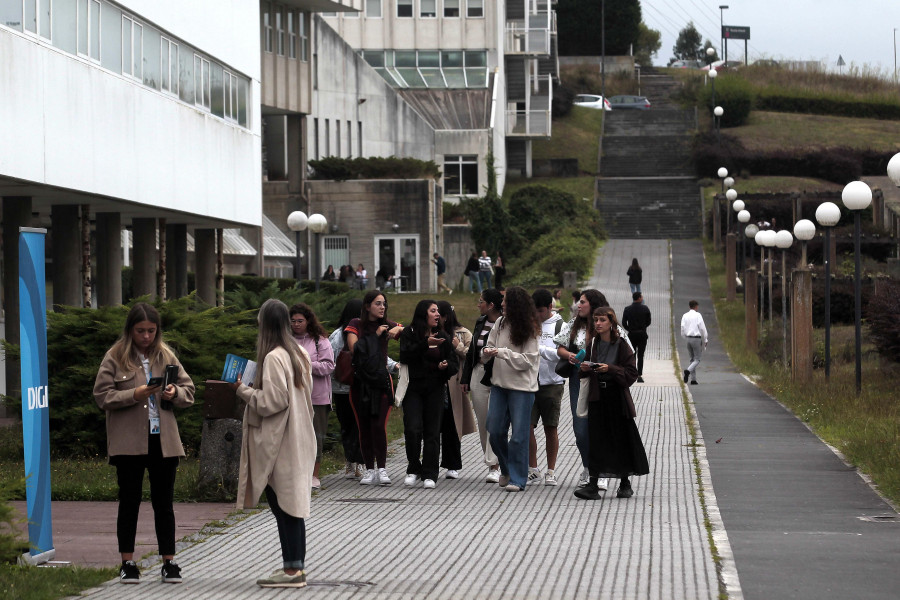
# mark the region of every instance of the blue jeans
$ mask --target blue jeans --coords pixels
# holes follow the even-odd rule
[[[577,401],[580,389],[580,381],[577,370],[569,379],[569,386],[570,402],[576,445],[584,468],[588,468],[589,446],[589,434],[588,419],[585,417],[578,417],[576,413],[577,405]]]
[[[534,392],[507,389],[495,385],[491,387],[491,391],[487,422],[490,444],[498,459],[501,473],[509,476],[511,483],[524,489],[527,483],[529,446],[531,430],[530,424],[531,412],[534,401]],[[511,424],[513,433],[508,438]]]
[[[489,271],[479,271],[480,282],[483,289],[489,289],[492,287],[491,272]]]
[[[633,294],[636,292],[641,292],[641,284],[634,284],[630,283],[631,293]]]
[[[479,294],[483,291],[478,271],[469,271],[467,274],[469,279],[468,284],[468,291],[471,293],[473,290],[473,281],[477,286]]]

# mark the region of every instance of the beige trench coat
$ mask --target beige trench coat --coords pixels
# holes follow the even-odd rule
[[[93,390],[94,399],[99,408],[106,412],[107,448],[109,457],[124,455],[148,455],[149,415],[148,403],[135,401],[134,390],[148,382],[142,367],[131,371],[125,371],[119,368],[108,351],[98,371]],[[185,456],[174,412],[170,410],[159,410],[160,420],[161,451],[165,458]],[[174,364],[179,366],[178,380],[175,384],[176,394],[171,403],[178,408],[189,408],[194,402],[194,384],[176,357]],[[151,364],[151,375],[156,376],[164,375],[165,364],[158,361]]]
[[[251,508],[256,506],[267,484],[274,489],[280,506],[286,513],[298,518],[308,518],[310,511],[312,476],[317,447],[313,425],[313,409],[311,399],[312,380],[309,356],[302,347],[304,377],[301,390],[293,386],[293,373],[289,353],[284,348],[276,348],[265,357],[262,367],[262,389],[254,389],[241,384],[236,394],[247,403],[244,414],[237,501],[238,508]]]
[[[457,432],[460,439],[464,436],[477,431],[475,416],[472,405],[467,393],[462,391],[460,382],[463,370],[461,367],[456,374],[448,381],[452,411]],[[472,333],[464,327],[458,327],[454,334],[462,343],[455,348],[461,365],[465,362],[466,355],[473,338]]]

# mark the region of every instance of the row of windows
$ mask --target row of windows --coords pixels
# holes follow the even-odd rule
[[[464,2],[466,11],[465,16],[469,18],[484,18],[484,0],[441,0],[443,18],[459,18],[461,14],[461,8]],[[436,18],[438,14],[438,0],[418,0],[419,10],[417,15],[421,18]],[[401,18],[411,18],[415,15],[414,7],[416,0],[394,0],[396,8],[396,17]],[[382,5],[385,0],[364,0],[365,6],[364,14],[368,18],[382,18]],[[360,12],[345,12],[339,14],[345,18],[355,18],[359,16]],[[323,16],[336,16],[338,13],[324,12]]]
[[[169,36],[105,0],[0,0],[0,25],[44,39],[61,50],[87,59],[105,69],[125,76],[153,89],[164,92],[224,119],[248,128],[249,79],[208,58],[181,41]]]
[[[309,56],[309,30],[310,22],[306,13],[295,11],[282,5],[266,1],[263,5],[264,51],[293,59],[298,58],[298,48],[300,60],[306,62]]]
[[[393,87],[409,88],[452,89],[475,88],[487,88],[487,51],[465,51],[461,50],[443,51],[389,50],[365,50],[360,53],[368,64],[374,68]]]
[[[449,196],[466,195],[478,195],[478,166],[477,155],[444,155],[444,193]]]

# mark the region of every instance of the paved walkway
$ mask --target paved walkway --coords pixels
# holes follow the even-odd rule
[[[638,256],[644,269],[644,295],[654,315],[644,375],[646,382],[632,389],[638,413],[637,422],[647,450],[652,473],[633,480],[635,496],[627,500],[615,499],[613,491],[597,502],[577,500],[572,493],[580,471],[568,410],[562,410],[557,487],[529,486],[524,493],[510,494],[486,482],[476,434],[464,438],[462,479],[440,479],[436,490],[404,488],[405,461],[401,443],[395,444],[387,464],[394,486],[367,488],[337,476],[327,477],[313,501],[312,517],[307,521],[309,592],[323,598],[372,597],[489,599],[506,598],[717,598],[722,588],[708,538],[694,465],[695,450],[703,466],[703,448],[692,448],[680,384],[672,364],[669,254],[667,242],[615,240],[599,256],[590,285],[602,290],[619,313],[631,301],[625,272],[632,256]],[[280,554],[274,518],[265,510],[178,554],[186,578],[183,585],[161,585],[152,569],[139,586],[104,585],[89,592],[93,598],[236,598],[296,594],[294,590],[259,590],[254,579],[280,566]],[[740,595],[736,577],[728,578],[727,539],[717,530],[719,552],[726,555],[724,574],[733,598]],[[715,502],[706,480],[707,504]],[[539,427],[538,447],[544,447]],[[546,465],[542,450],[538,461]]]

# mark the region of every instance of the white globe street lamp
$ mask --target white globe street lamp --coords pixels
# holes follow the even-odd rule
[[[713,111],[713,112],[716,117],[721,117],[724,113],[724,109],[720,106],[716,106]]]
[[[302,252],[300,248],[300,233],[308,228],[309,220],[305,212],[301,211],[292,211],[287,218],[287,224],[289,229],[295,232],[296,260],[295,271],[295,278],[299,283],[301,276],[301,262]]]
[[[846,208],[852,211],[854,216],[854,244],[855,266],[854,286],[855,302],[855,324],[856,384],[856,392],[858,396],[861,392],[861,283],[860,212],[868,207],[872,200],[872,192],[868,185],[861,181],[855,181],[846,185],[842,192],[842,201]]]
[[[733,202],[737,199],[738,195],[737,191],[732,188],[729,188],[725,193],[726,197],[729,201]],[[727,179],[731,179],[730,178],[726,178],[726,186],[728,185],[727,183]]]
[[[830,235],[831,229],[840,221],[840,210],[837,205],[831,202],[823,202],[816,210],[815,216],[816,220],[825,230],[825,245],[823,253],[825,269],[825,372],[826,380],[830,379],[830,346],[831,314],[830,300],[831,290],[831,240]]]

